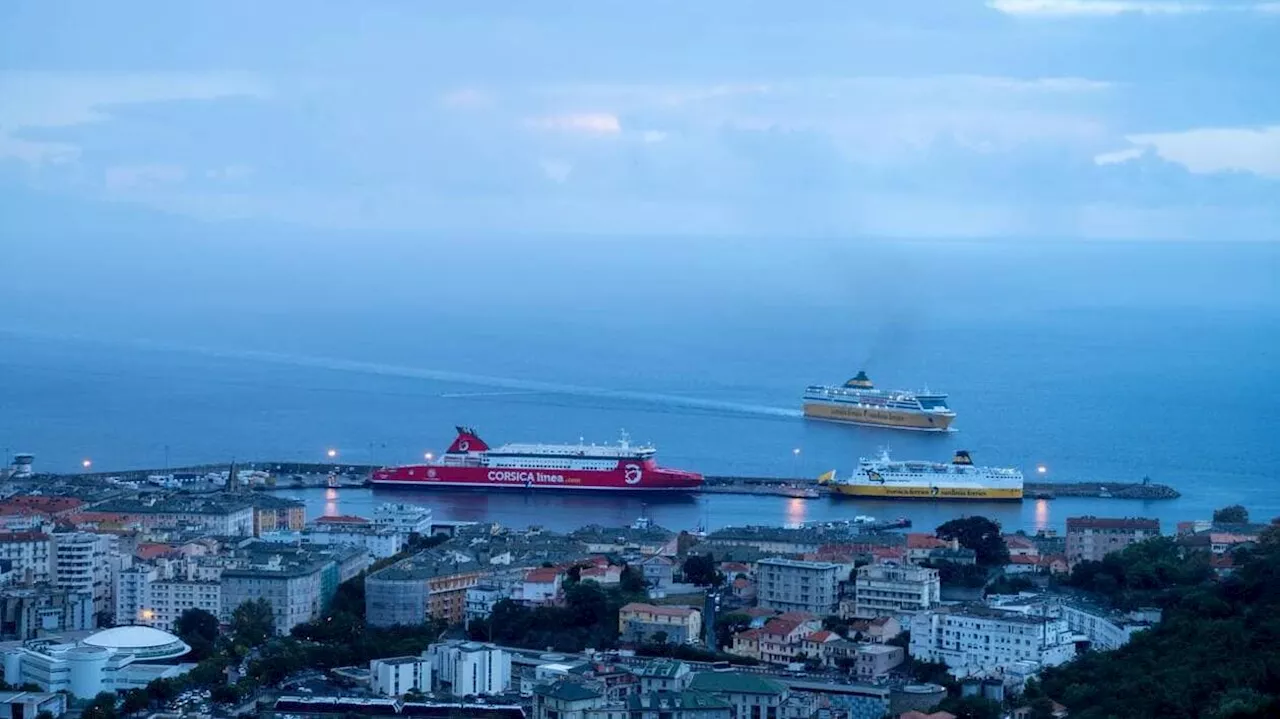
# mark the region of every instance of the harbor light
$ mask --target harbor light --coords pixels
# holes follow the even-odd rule
[[[92,461],[89,459],[84,459],[82,462],[82,467],[87,470],[92,466]]]
[[[336,458],[338,453],[336,449],[327,449],[327,457],[331,459]]]
[[[1041,474],[1045,474],[1047,472],[1047,468],[1044,464],[1039,464],[1036,469],[1037,473]]]
[[[797,456],[800,454],[801,450],[800,448],[796,448],[794,449],[793,450],[793,455]]]

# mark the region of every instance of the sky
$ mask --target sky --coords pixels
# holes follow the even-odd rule
[[[942,0],[770,2],[735,0],[617,2],[242,2],[122,2],[10,0],[0,5],[0,242],[20,245],[30,225],[79,218],[86,225],[276,227],[332,233],[571,233],[587,235],[1109,239],[1275,241],[1280,234],[1280,3],[1243,0]]]

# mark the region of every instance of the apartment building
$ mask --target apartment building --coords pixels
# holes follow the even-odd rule
[[[769,558],[757,562],[756,592],[758,605],[784,612],[795,611],[809,612],[821,616],[833,614],[838,609],[841,565],[829,562],[815,562],[776,558]]]
[[[909,652],[911,657],[921,661],[945,663],[953,674],[959,678],[985,672],[1000,671],[1017,662],[1031,662],[1042,667],[1056,666],[1068,661],[1076,655],[1073,633],[1064,618],[1020,614],[981,607],[972,607],[949,612],[934,610],[915,615],[912,622]]]
[[[484,567],[475,561],[456,561],[457,557],[446,556],[428,551],[401,561],[367,576],[365,580],[366,596],[366,620],[370,626],[417,625],[432,618],[451,623],[462,622],[465,617],[467,591],[479,583]]]
[[[853,616],[859,618],[873,618],[906,614],[930,609],[940,602],[940,583],[938,570],[926,567],[888,564],[872,564],[858,568],[855,580],[855,598]]]
[[[222,619],[228,619],[237,607],[246,602],[264,599],[271,603],[276,634],[287,635],[293,627],[317,617],[336,593],[338,584],[354,577],[371,563],[366,550],[349,547],[334,547],[323,551],[283,546],[264,542],[254,542],[237,551],[221,574]]]
[[[120,572],[115,583],[115,615],[117,624],[135,624],[149,626],[172,632],[178,618],[188,609],[199,609],[216,616],[222,615],[221,568],[216,566],[202,566],[191,560],[161,561],[154,565],[138,565]]]
[[[447,685],[454,696],[477,696],[502,694],[511,687],[511,654],[494,645],[467,641],[450,641],[431,645],[426,654],[431,660],[436,683],[440,685]]]
[[[113,564],[119,567],[120,561],[112,561],[118,554],[119,537],[111,535],[77,532],[52,535],[54,547],[54,580],[55,586],[79,593],[91,595],[94,599],[95,613],[110,612],[114,610]]]
[[[1066,520],[1066,550],[1068,564],[1073,567],[1082,561],[1100,561],[1109,553],[1122,550],[1129,545],[1160,535],[1159,520],[1144,518],[1104,518],[1085,516],[1081,517],[1071,517]]]
[[[6,560],[12,563],[12,582],[19,584],[37,584],[49,582],[53,575],[53,566],[51,549],[52,545],[50,535],[40,532],[24,532],[0,532],[0,559]]]
[[[369,666],[369,681],[371,690],[383,696],[400,696],[412,691],[427,693],[432,690],[432,660],[424,656],[402,656],[370,660]]]
[[[619,613],[619,630],[623,641],[636,642],[652,641],[658,633],[665,634],[667,643],[679,644],[698,641],[701,635],[701,612],[693,608],[670,606],[661,606],[644,603],[631,603],[622,607]]]

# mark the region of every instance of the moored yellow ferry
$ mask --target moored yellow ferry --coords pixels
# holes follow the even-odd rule
[[[842,495],[873,498],[888,498],[980,500],[1021,500],[1023,496],[1023,473],[1016,468],[975,467],[968,452],[962,450],[956,452],[951,463],[941,463],[917,461],[893,461],[885,451],[876,459],[861,459],[857,470],[850,478],[837,478],[832,471],[819,478],[820,483],[828,485],[833,492]]]
[[[841,386],[814,385],[807,388],[804,395],[803,412],[805,417],[819,420],[923,431],[949,431],[956,414],[947,406],[947,394],[876,389],[864,371],[860,372]]]

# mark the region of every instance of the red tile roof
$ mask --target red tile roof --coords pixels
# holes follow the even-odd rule
[[[528,582],[539,583],[553,583],[560,575],[562,571],[557,568],[537,568],[527,572],[524,579]]]
[[[135,556],[144,560],[150,560],[169,555],[175,552],[176,548],[171,545],[163,543],[140,543],[135,550]]]
[[[951,547],[951,543],[945,540],[939,538],[932,534],[918,533],[907,533],[907,549],[922,549],[945,548]]]
[[[40,532],[0,532],[0,543],[16,543],[34,541],[45,541],[49,539],[48,535]]]
[[[1010,564],[1027,565],[1038,565],[1040,562],[1040,558],[1027,555],[1012,555],[1010,558]]]
[[[645,612],[656,615],[682,617],[690,617],[696,610],[687,607],[665,606],[654,605],[645,603],[630,603],[622,607],[621,611],[626,612]]]
[[[790,635],[800,626],[801,622],[792,620],[787,620],[779,618],[775,618],[768,621],[763,628],[763,634],[773,636],[786,637]]]
[[[47,514],[56,514],[75,511],[84,505],[84,501],[73,497],[54,497],[35,495],[22,495],[11,497],[0,503],[0,508],[27,509]]]
[[[828,630],[819,630],[821,631],[814,632],[805,637],[806,641],[814,643],[824,643],[841,638],[835,633]]]
[[[1036,549],[1037,545],[1028,538],[1024,536],[1015,534],[1004,535],[1005,545],[1011,549]]]
[[[334,515],[330,516],[321,516],[314,521],[319,524],[370,524],[370,520],[362,517],[351,515]]]

